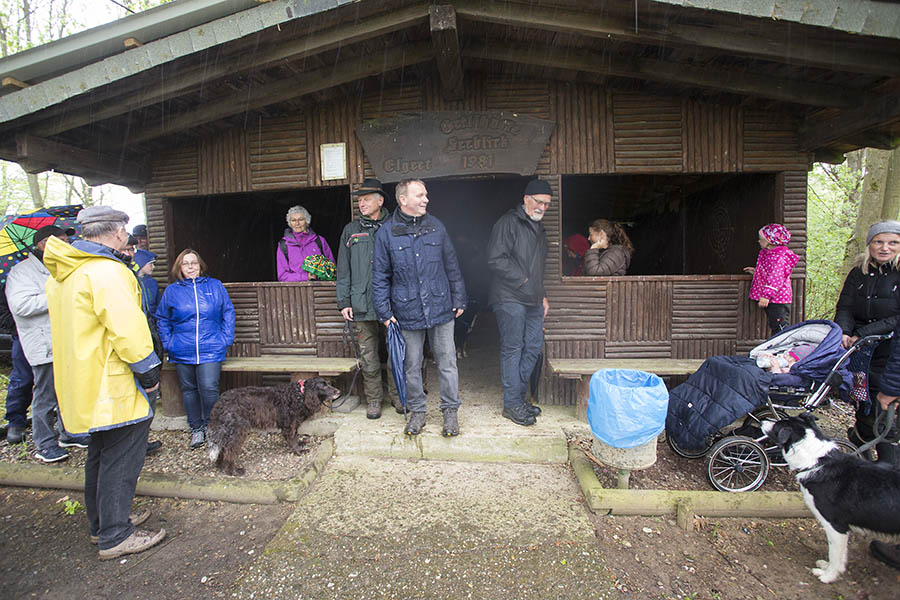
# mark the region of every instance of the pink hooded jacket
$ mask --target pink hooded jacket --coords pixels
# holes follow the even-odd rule
[[[792,289],[790,278],[793,268],[799,260],[798,256],[785,246],[777,246],[772,248],[760,250],[749,294],[751,300],[757,301],[762,297],[768,298],[771,303],[788,304],[792,303]]]

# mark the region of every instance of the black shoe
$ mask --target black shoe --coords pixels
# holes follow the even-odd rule
[[[534,425],[537,422],[535,418],[525,406],[520,406],[513,408],[504,408],[501,415],[519,425],[526,426]]]
[[[22,443],[25,439],[25,428],[14,425],[9,425],[7,432],[6,437],[8,444],[17,444]]]
[[[443,409],[443,420],[442,435],[446,437],[456,436],[459,435],[459,427],[458,422],[457,409],[453,408]]]
[[[426,413],[423,411],[419,412],[412,412],[408,422],[404,430],[404,434],[409,435],[418,435],[424,427],[426,419]]]
[[[536,417],[540,416],[542,411],[540,407],[534,404],[526,403],[525,406],[527,410],[532,416],[536,418]]]
[[[869,546],[869,550],[874,557],[880,561],[900,571],[900,545],[893,545],[877,540],[873,540]]]
[[[157,452],[162,446],[162,442],[158,440],[148,442],[146,452],[147,455]]]

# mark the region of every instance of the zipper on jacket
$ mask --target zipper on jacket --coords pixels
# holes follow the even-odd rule
[[[200,364],[199,357],[199,322],[200,318],[199,309],[199,303],[196,286],[196,278],[192,279],[195,302],[196,315],[195,326],[195,335],[196,339],[195,343],[197,364]]]

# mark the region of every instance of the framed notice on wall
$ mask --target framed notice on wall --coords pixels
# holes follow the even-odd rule
[[[321,172],[321,177],[322,181],[333,180],[347,179],[347,156],[345,143],[320,144]]]

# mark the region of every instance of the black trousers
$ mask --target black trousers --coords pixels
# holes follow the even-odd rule
[[[771,335],[775,335],[790,325],[790,304],[778,304],[770,303],[764,310],[766,312]]]

